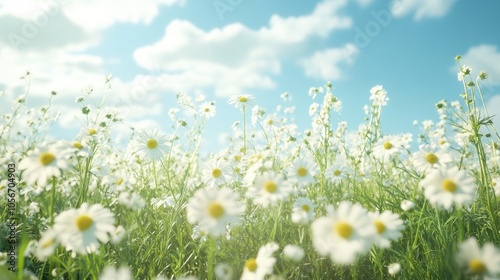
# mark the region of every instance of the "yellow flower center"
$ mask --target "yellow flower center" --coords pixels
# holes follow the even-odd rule
[[[116,185],[121,185],[123,183],[124,179],[123,178],[119,178],[116,182]]]
[[[42,164],[46,166],[50,164],[55,160],[55,156],[52,153],[46,152],[40,155],[39,159]]]
[[[269,119],[267,123],[269,124],[267,125],[272,125],[273,124],[273,120],[271,119]]]
[[[147,141],[147,147],[150,149],[155,149],[157,147],[158,143],[155,139],[151,139]]]
[[[47,240],[41,244],[40,245],[41,248],[44,249],[48,248],[49,247],[55,243],[55,239],[54,238],[50,238],[52,239]]]
[[[208,210],[209,216],[211,216],[213,218],[220,218],[223,214],[224,216],[224,209],[220,203],[216,202],[213,202],[209,205]]]
[[[497,184],[497,182],[496,181],[492,181],[492,185],[494,188]],[[1,188],[0,187],[0,189],[1,189]]]
[[[341,175],[341,171],[340,170],[336,170],[333,172],[334,176],[340,176]]]
[[[446,141],[445,140],[441,140],[440,139],[439,144],[442,145],[446,144]]]
[[[78,216],[75,223],[76,223],[77,228],[81,231],[84,231],[90,227],[93,223],[93,222],[92,218],[85,214]]]
[[[218,178],[222,175],[222,171],[220,169],[216,168],[215,167],[212,171],[212,175],[214,178]]]
[[[470,261],[468,265],[470,270],[473,274],[477,274],[481,275],[485,273],[486,271],[486,267],[484,263],[480,260],[478,259],[474,259]]]
[[[208,107],[203,110],[208,113],[210,110]]]
[[[383,146],[384,146],[384,149],[388,150],[392,149],[393,146],[392,143],[389,142],[385,142]]]
[[[310,206],[306,204],[305,204],[303,205],[302,205],[301,209],[305,211],[305,212],[309,212],[310,210]]]
[[[435,154],[431,153],[428,153],[425,158],[428,163],[433,164],[437,163],[438,162],[438,158]]]
[[[297,175],[300,177],[305,177],[307,174],[308,173],[306,168],[302,167],[301,167],[297,169]]]
[[[268,181],[264,183],[264,188],[267,192],[272,193],[276,192],[277,188],[277,184],[275,182],[271,181]]]
[[[384,223],[379,220],[375,220],[377,221],[374,221],[374,224],[377,230],[378,234],[381,234],[385,232],[386,231],[386,227]]]
[[[244,103],[248,101],[248,100],[245,96],[241,96],[240,98],[239,96],[239,102]]]
[[[338,222],[335,227],[335,229],[336,233],[342,237],[342,238],[347,239],[352,236],[353,232],[353,229],[348,223],[344,222]]]
[[[88,130],[89,135],[92,136],[98,133],[97,132],[95,129],[92,128]]]
[[[442,189],[449,192],[455,192],[457,188],[457,186],[452,180],[448,179],[447,179],[442,182]]]
[[[83,145],[79,142],[75,141],[77,142],[73,142],[73,147],[77,148],[78,149],[82,149],[83,147]]]
[[[253,258],[248,259],[245,263],[245,267],[251,272],[252,272],[256,271],[258,266],[256,260]]]
[[[241,161],[241,156],[239,155],[235,155],[234,158],[234,160],[238,162]]]

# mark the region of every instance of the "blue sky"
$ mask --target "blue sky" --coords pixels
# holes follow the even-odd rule
[[[462,62],[473,67],[473,75],[484,69],[491,75],[484,89],[491,113],[500,114],[500,20],[496,14],[500,9],[499,1],[431,0],[398,0],[394,1],[350,0],[299,1],[225,0],[215,1],[171,0],[123,1],[26,0],[16,1],[0,0],[0,88],[5,98],[13,100],[26,87],[19,77],[29,70],[33,77],[29,106],[42,106],[51,90],[58,91],[53,108],[62,112],[53,132],[60,137],[72,138],[81,127],[79,108],[73,100],[90,84],[100,93],[105,75],[113,73],[113,85],[108,98],[109,106],[126,112],[125,119],[131,126],[144,129],[157,128],[169,133],[167,111],[173,105],[175,94],[180,91],[193,96],[201,94],[216,102],[217,114],[207,125],[206,145],[217,146],[220,133],[229,132],[233,122],[241,119],[240,112],[225,102],[230,95],[253,94],[259,104],[271,110],[280,102],[279,95],[287,91],[294,98],[290,104],[296,106],[295,119],[301,131],[309,127],[308,108],[312,101],[307,94],[309,88],[332,82],[335,94],[343,103],[341,117],[353,131],[363,120],[362,106],[368,103],[370,87],[380,84],[387,90],[390,100],[382,116],[382,128],[386,134],[416,132],[412,125],[413,120],[437,119],[434,104],[440,100],[458,100],[462,88],[456,77],[455,55],[460,54],[464,57]],[[0,110],[7,112],[12,105],[3,102]],[[130,97],[135,92],[145,93],[139,100]],[[126,133],[126,127],[116,133]]]

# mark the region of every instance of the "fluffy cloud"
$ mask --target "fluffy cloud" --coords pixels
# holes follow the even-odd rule
[[[305,74],[308,76],[325,80],[337,80],[341,78],[341,70],[340,65],[345,64],[351,64],[354,58],[359,51],[353,44],[348,44],[341,48],[333,48],[316,52],[311,57],[304,59],[301,63],[305,70]]]
[[[317,37],[322,38],[327,37],[333,30],[349,28],[353,24],[350,18],[339,15],[338,11],[346,5],[347,1],[335,1],[331,0],[319,3],[312,13],[304,16],[284,18],[275,14],[271,17],[267,26],[257,30],[250,29],[238,23],[229,24],[224,27],[205,31],[184,20],[174,20],[166,27],[164,37],[154,44],[142,47],[135,51],[134,58],[139,65],[147,69],[163,72],[163,78],[176,77],[178,81],[188,80],[190,82],[181,84],[177,82],[165,84],[166,89],[174,87],[181,90],[192,90],[205,87],[213,87],[218,96],[228,96],[244,92],[250,89],[263,88],[273,88],[275,85],[272,79],[272,74],[279,74],[281,70],[281,60],[286,59],[293,59],[302,54],[303,49],[307,48],[309,39]]]
[[[413,17],[416,20],[420,20],[424,18],[435,18],[445,16],[457,0],[442,0],[438,1],[434,0],[393,0],[391,7],[391,13],[397,17],[401,17],[405,16],[409,14],[414,14]]]
[[[496,46],[483,44],[469,48],[466,54],[461,58],[461,63],[472,67],[472,74],[475,75],[479,74],[479,71],[484,71],[488,73],[488,79],[484,82],[489,85],[500,85],[500,64],[497,62],[500,61],[500,52],[498,51]],[[456,72],[456,67],[454,67]]]

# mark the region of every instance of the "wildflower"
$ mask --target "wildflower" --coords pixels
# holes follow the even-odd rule
[[[136,193],[123,192],[118,196],[118,200],[121,205],[123,205],[129,209],[135,211],[142,209],[145,205],[145,201],[144,200],[141,196]]]
[[[305,256],[304,249],[303,250],[300,246],[288,244],[283,249],[283,254],[285,258],[292,261],[293,262],[297,263],[301,261],[304,257]]]
[[[267,207],[275,204],[279,201],[283,200],[289,196],[292,190],[291,184],[287,181],[285,181],[283,175],[279,174],[275,174],[274,172],[268,171],[261,175],[256,177],[254,184],[249,187],[247,192],[247,196],[254,198],[254,203]]]
[[[458,251],[456,255],[456,261],[461,267],[465,268],[465,271],[472,276],[476,276],[480,278],[489,279],[498,279],[500,272],[500,250],[495,247],[493,243],[485,243],[481,249],[475,237],[470,237],[459,245]]]
[[[117,226],[113,232],[111,232],[111,243],[116,245],[122,241],[126,234],[126,231],[124,227],[120,225],[118,227]]]
[[[232,179],[230,166],[225,161],[221,160],[217,160],[213,159],[213,160],[209,161],[207,168],[202,171],[202,173],[204,180],[203,180],[208,187],[216,187],[225,183]]]
[[[373,150],[373,156],[376,158],[385,162],[388,161],[399,153],[402,149],[401,141],[395,136],[385,136],[381,138],[375,143]]]
[[[369,251],[371,245],[370,241],[376,232],[376,229],[373,223],[369,218],[367,210],[358,204],[353,204],[347,201],[342,201],[336,209],[330,206],[327,210],[328,214],[326,217],[321,217],[315,220],[311,225],[313,238],[313,246],[320,255],[325,256],[329,255],[334,263],[345,265],[353,263],[356,256]]]
[[[87,203],[83,203],[79,209],[73,209],[67,210],[59,214],[55,219],[54,230],[57,234],[58,238],[63,246],[69,251],[73,251],[81,254],[92,253],[97,251],[99,247],[99,241],[106,244],[109,240],[108,234],[112,234],[115,230],[114,221],[114,214],[99,204],[95,204],[91,206]]]
[[[413,209],[414,209],[415,205],[415,203],[409,200],[404,200],[402,201],[400,206],[403,211],[409,211]]]
[[[339,183],[343,180],[347,178],[351,172],[350,168],[345,164],[347,163],[336,163],[327,167],[324,174],[325,176],[330,182],[335,183]]]
[[[403,224],[403,220],[400,219],[399,215],[386,210],[382,213],[376,213],[372,212],[368,213],[376,229],[376,233],[374,236],[374,244],[382,248],[386,248],[390,247],[390,240],[396,240],[402,236],[401,232],[404,228]]]
[[[464,81],[466,75],[469,75],[471,72],[472,68],[468,66],[464,65],[462,66],[461,67],[460,71],[457,75],[458,82],[459,81]]]
[[[420,186],[425,189],[424,195],[432,204],[441,205],[444,209],[448,209],[455,203],[462,205],[468,205],[474,200],[476,188],[473,177],[467,176],[466,172],[455,167],[449,168],[442,167],[438,169],[433,170],[427,174],[425,178],[420,182]]]
[[[391,263],[388,267],[388,273],[393,276],[400,272],[401,268],[401,265],[398,263]]]
[[[8,257],[7,252],[0,252],[0,266],[2,266],[6,264],[7,262]]]
[[[244,109],[242,108],[247,107],[253,103],[254,98],[252,95],[246,94],[241,94],[243,95],[238,95],[230,97],[229,101],[228,99],[228,104],[233,105],[237,108]]]
[[[199,111],[201,115],[207,119],[214,117],[216,113],[216,108],[214,103],[212,102],[205,102],[199,106]]]
[[[23,171],[23,177],[25,178],[28,185],[33,185],[36,183],[41,186],[45,185],[48,179],[61,176],[61,171],[68,168],[68,163],[66,159],[66,155],[63,149],[61,149],[62,145],[56,144],[49,147],[36,148],[30,155],[19,162],[19,169]]]
[[[152,205],[157,208],[162,207],[164,208],[169,207],[173,207],[175,206],[175,202],[173,197],[172,196],[168,196],[165,194],[164,194],[159,198],[152,198],[151,201],[151,205]]]
[[[276,262],[276,258],[272,256],[277,249],[278,251],[279,247],[275,242],[270,242],[260,248],[256,258],[251,258],[246,260],[243,273],[241,279],[244,280],[264,279],[265,276],[273,273],[273,268]]]
[[[370,100],[373,100],[374,105],[378,106],[382,106],[386,105],[389,98],[387,98],[387,93],[384,88],[380,85],[378,85],[373,87],[370,89],[371,97],[370,95]]]
[[[292,211],[292,217],[291,215],[292,222],[296,223],[297,224],[305,225],[314,219],[315,215],[315,214],[314,210],[316,206],[313,201],[308,198],[304,197],[301,197],[295,201]]]
[[[319,172],[318,166],[313,162],[309,160],[299,158],[291,163],[288,169],[288,177],[292,179],[302,185],[314,184],[316,180],[315,180],[314,176]]]
[[[190,224],[199,224],[201,231],[206,232],[214,236],[218,236],[224,234],[226,231],[226,226],[229,224],[234,225],[239,223],[240,221],[239,215],[243,213],[245,209],[245,205],[239,202],[239,195],[228,188],[223,188],[216,190],[205,188],[197,191],[189,200],[187,207],[187,219]]]
[[[142,159],[152,160],[156,160],[161,159],[168,150],[168,146],[167,143],[168,139],[166,135],[157,130],[151,131],[146,131],[139,134],[138,141],[135,147],[135,150],[139,155]]]
[[[419,151],[413,154],[413,162],[416,170],[420,172],[427,172],[429,169],[441,166],[442,167],[446,166],[447,164],[452,162],[451,156],[443,149],[435,148],[429,145],[422,145],[419,147]]]
[[[224,263],[220,263],[216,265],[214,270],[215,274],[217,280],[229,280],[233,279],[234,270],[233,269],[230,265]]]
[[[39,260],[43,261],[47,259],[48,257],[52,256],[59,242],[57,239],[57,232],[52,229],[48,229],[50,230],[45,231],[42,236],[40,240],[37,243],[36,256]]]
[[[99,278],[101,280],[133,280],[132,275],[129,268],[123,266],[117,269],[112,266],[107,265],[104,269],[102,273]]]

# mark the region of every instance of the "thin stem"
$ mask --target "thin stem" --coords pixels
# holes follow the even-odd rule
[[[50,220],[50,224],[53,225],[54,223],[54,210],[56,191],[56,179],[54,176],[52,179],[52,184],[50,201],[49,212]]]

